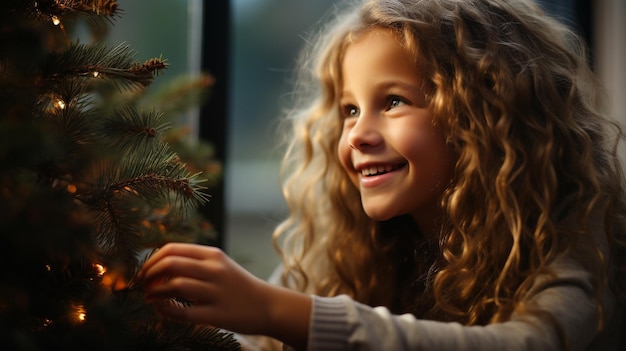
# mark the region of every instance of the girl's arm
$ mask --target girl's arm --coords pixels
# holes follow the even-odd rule
[[[219,249],[207,246],[175,243],[166,245],[149,258],[137,276],[145,282],[146,295],[166,316],[211,325],[242,334],[258,334],[272,337],[300,350],[323,351],[357,349],[380,350],[532,350],[620,350],[620,338],[626,326],[625,312],[607,285],[601,288],[605,316],[598,315],[596,295],[593,286],[594,277],[578,262],[563,254],[550,264],[552,274],[537,278],[526,298],[540,314],[527,310],[516,311],[509,321],[482,326],[473,326],[416,319],[411,315],[393,315],[383,307],[373,308],[356,302],[345,296],[333,297],[313,297],[267,283],[244,270]],[[600,250],[608,256],[609,251],[604,237],[603,220],[592,221],[590,231]],[[174,297],[183,298],[194,303],[187,307],[160,302]],[[598,323],[601,317],[605,320],[605,331],[598,333]]]
[[[514,314],[510,321],[482,326],[466,326],[456,323],[446,323],[416,319],[411,315],[392,315],[385,307],[373,308],[356,302],[345,296],[326,298],[309,296],[266,283],[247,272],[217,248],[188,244],[168,244],[158,251],[146,262],[139,275],[145,282],[147,298],[156,302],[177,296],[194,302],[189,308],[157,302],[158,309],[166,316],[189,321],[208,324],[242,334],[259,334],[273,337],[297,349],[322,350],[326,351],[355,349],[384,350],[555,350],[566,348],[573,350],[582,350],[599,342],[597,328],[599,318],[589,273],[574,261],[562,256],[550,265],[557,278],[550,276],[538,280],[528,298],[542,314],[536,314],[526,311]],[[614,314],[615,298],[607,292],[605,298],[607,318]],[[608,343],[618,350],[615,339]]]
[[[246,271],[220,250],[214,247],[181,243],[170,243],[161,248],[148,259],[138,274],[138,278],[144,281],[146,298],[155,303],[159,312],[167,317],[211,325],[238,333],[266,335],[277,339],[298,349],[306,349],[312,300],[310,296],[264,282]],[[174,297],[188,300],[194,303],[190,306],[182,306],[162,301]]]
[[[385,307],[374,308],[355,302],[346,296],[332,297],[314,297],[308,351],[361,350],[438,350],[442,351],[465,350],[509,350],[513,351],[570,350],[619,350],[619,338],[625,326],[620,326],[620,311],[616,310],[615,299],[608,291],[604,297],[608,324],[601,335],[597,331],[599,317],[589,274],[576,263],[562,256],[552,264],[556,278],[547,276],[538,280],[528,299],[540,313],[536,314],[529,310],[516,312],[509,321],[481,326],[465,326],[458,323],[447,323],[417,319],[409,314],[399,316],[391,314]]]

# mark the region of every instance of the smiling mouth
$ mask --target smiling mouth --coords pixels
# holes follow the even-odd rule
[[[361,175],[365,177],[368,177],[375,176],[388,173],[404,167],[407,163],[401,163],[403,164],[389,165],[385,165],[373,166],[367,167],[361,170]]]

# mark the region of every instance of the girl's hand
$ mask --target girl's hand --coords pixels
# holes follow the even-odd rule
[[[180,243],[171,243],[164,246],[148,259],[138,274],[138,278],[144,281],[146,300],[158,303],[157,308],[161,314],[171,318],[207,324],[239,333],[271,336],[297,348],[305,348],[308,332],[308,326],[311,309],[311,300],[309,296],[269,284],[257,278],[242,268],[218,248],[200,245]],[[177,297],[193,302],[191,306],[176,305],[165,300]]]

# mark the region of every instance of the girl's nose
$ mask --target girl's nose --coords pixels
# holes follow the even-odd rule
[[[383,139],[382,135],[380,132],[378,118],[372,114],[364,114],[363,111],[350,131],[348,138],[349,144],[351,148],[361,150],[374,147],[382,143]]]

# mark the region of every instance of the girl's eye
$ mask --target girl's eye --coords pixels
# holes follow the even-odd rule
[[[344,117],[353,117],[358,116],[359,112],[359,110],[356,106],[352,105],[344,105],[342,108]]]
[[[406,100],[398,96],[390,96],[388,99],[387,110],[391,109],[403,105],[401,104],[405,104],[408,102]]]

